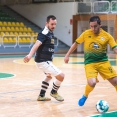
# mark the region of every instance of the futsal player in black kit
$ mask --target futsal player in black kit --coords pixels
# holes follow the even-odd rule
[[[46,24],[44,29],[38,34],[37,41],[36,41],[28,55],[24,57],[24,63],[29,62],[33,55],[35,54],[35,62],[38,68],[42,70],[44,72],[46,77],[43,79],[39,96],[38,95],[37,101],[49,101],[52,99],[50,98],[45,96],[46,90],[48,89],[50,80],[52,79],[52,75],[53,77],[54,75],[55,79],[53,83],[53,87],[50,93],[50,95],[56,99],[56,100],[60,101],[64,101],[63,97],[58,94],[58,92],[57,92],[60,86],[64,79],[65,74],[52,63],[54,52],[54,36],[53,32],[56,26],[57,22],[57,20],[55,16],[51,15],[49,15],[46,20]]]

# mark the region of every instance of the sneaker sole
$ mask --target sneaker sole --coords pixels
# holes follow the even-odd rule
[[[59,100],[55,97],[50,94],[50,95],[58,101],[62,102],[63,101],[65,100],[63,99],[64,100]]]
[[[49,100],[38,100],[37,98],[37,101],[51,101],[51,99]]]
[[[51,99],[45,99],[43,100],[37,99],[37,101],[51,101]]]

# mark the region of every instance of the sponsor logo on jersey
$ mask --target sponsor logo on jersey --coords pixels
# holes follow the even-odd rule
[[[106,39],[103,37],[99,38],[103,41]]]
[[[54,49],[50,48],[47,50],[50,52],[54,52]]]
[[[54,39],[51,39],[51,44],[54,44]]]

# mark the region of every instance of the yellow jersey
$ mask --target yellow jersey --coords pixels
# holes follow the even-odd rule
[[[87,64],[93,63],[96,62],[108,61],[107,50],[107,45],[109,44],[112,49],[116,47],[117,47],[117,45],[113,37],[108,33],[102,29],[101,29],[99,34],[94,34],[91,29],[84,31],[76,40],[75,42],[78,44],[80,44],[84,42],[84,63]]]

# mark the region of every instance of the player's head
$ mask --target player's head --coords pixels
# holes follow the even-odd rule
[[[99,16],[92,16],[89,21],[91,30],[92,30],[94,34],[98,34],[100,31],[101,24],[101,20],[100,20]]]
[[[46,20],[46,25],[50,31],[53,31],[55,29],[57,22],[56,17],[53,15],[49,15]]]

